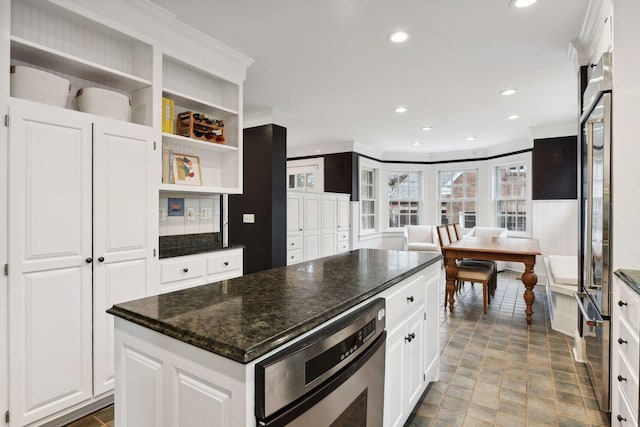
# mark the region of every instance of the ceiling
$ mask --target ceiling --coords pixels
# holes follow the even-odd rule
[[[571,125],[577,122],[577,89],[575,64],[568,58],[569,42],[578,38],[587,7],[587,0],[540,0],[527,9],[509,7],[509,0],[237,0],[153,0],[188,24],[254,59],[248,70],[244,88],[244,118],[269,115],[274,122],[287,128],[288,153],[321,153],[346,144],[354,144],[384,158],[412,158],[437,153],[475,152],[525,142],[530,145],[536,130]],[[402,44],[389,43],[387,36],[398,29],[409,32],[410,40]],[[499,95],[500,90],[517,87],[517,93],[509,97]],[[409,110],[402,114],[393,112],[396,106],[404,106]],[[515,120],[506,119],[513,113],[521,117]],[[423,126],[431,126],[432,130],[422,131]]]

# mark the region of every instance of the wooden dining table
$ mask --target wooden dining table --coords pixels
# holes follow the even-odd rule
[[[522,262],[526,267],[521,279],[525,287],[524,298],[526,305],[527,324],[531,324],[533,311],[532,306],[535,299],[533,289],[537,282],[537,276],[534,271],[537,255],[541,255],[539,242],[535,239],[507,237],[465,237],[457,241],[441,247],[446,264],[446,284],[447,300],[450,312],[453,312],[456,287],[455,283],[457,272],[456,260],[467,258],[482,260],[497,260],[511,262]]]

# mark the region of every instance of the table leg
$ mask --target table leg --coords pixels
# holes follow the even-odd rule
[[[522,281],[525,286],[524,299],[526,304],[527,324],[529,325],[531,324],[533,311],[532,306],[535,300],[535,295],[533,291],[534,286],[537,282],[537,276],[534,271],[535,260],[530,261],[525,261],[525,271],[522,275]]]
[[[446,286],[447,298],[445,302],[445,308],[448,300],[450,312],[453,312],[454,303],[455,301],[454,296],[456,288],[455,280],[457,276],[457,264],[455,258],[447,258],[446,266],[445,270],[446,274]]]

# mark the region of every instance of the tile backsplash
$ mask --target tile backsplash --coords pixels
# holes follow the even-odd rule
[[[221,220],[220,195],[195,195],[192,193],[162,193],[160,197],[159,206],[159,236],[172,236],[189,234],[208,233],[219,233]],[[169,199],[171,199],[171,207],[169,204]]]

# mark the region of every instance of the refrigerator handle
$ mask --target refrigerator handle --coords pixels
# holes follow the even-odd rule
[[[589,326],[602,327],[604,321],[601,316],[597,312],[595,317],[591,317],[587,312],[586,308],[584,305],[583,298],[589,298],[587,293],[583,292],[574,292],[573,294],[578,304],[578,306],[582,314],[586,324]]]

